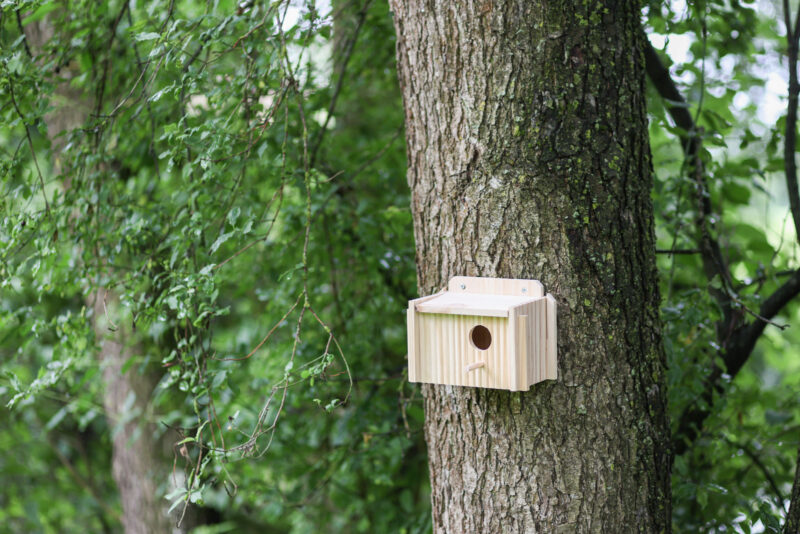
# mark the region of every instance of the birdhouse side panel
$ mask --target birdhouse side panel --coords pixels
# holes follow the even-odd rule
[[[407,312],[407,329],[408,351],[408,373],[409,381],[414,382],[418,381],[419,372],[418,370],[420,362],[419,343],[417,332],[419,328],[417,318],[419,315],[416,309],[417,305],[435,298],[439,295],[439,293],[411,300]]]
[[[545,297],[534,302],[520,306],[514,310],[517,320],[517,332],[518,346],[525,348],[521,355],[520,389],[527,390],[532,385],[547,379],[555,379],[555,354],[550,354],[550,347],[554,345],[554,324],[549,327],[549,301]]]
[[[510,335],[507,318],[494,317],[417,313],[415,315],[416,330],[413,334],[417,351],[416,366],[414,379],[409,372],[409,380],[428,383],[490,388],[513,389]],[[488,330],[490,341],[485,349],[479,348],[471,335],[476,327],[482,327]],[[485,337],[476,341],[480,344],[487,342]]]
[[[546,298],[547,302],[547,333],[546,362],[545,379],[553,380],[557,380],[558,373],[557,364],[557,303],[553,295],[547,294]]]
[[[418,370],[419,362],[418,358],[417,337],[416,330],[417,332],[416,313],[413,305],[407,309],[407,330],[408,356],[408,379],[412,382],[416,381],[416,377],[418,376]]]

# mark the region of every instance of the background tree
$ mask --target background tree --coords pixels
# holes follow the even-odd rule
[[[153,438],[154,424],[136,416],[152,412],[148,400],[158,379],[151,366],[139,374],[122,372],[127,362],[135,357],[136,347],[131,345],[132,337],[125,320],[119,326],[109,320],[109,307],[112,313],[120,314],[116,293],[101,286],[92,291],[85,300],[85,305],[93,310],[92,327],[99,344],[96,357],[103,374],[104,386],[102,400],[109,427],[113,428],[112,451],[112,474],[119,490],[122,509],[121,522],[126,532],[132,533],[167,532],[170,528],[170,521],[157,490],[159,477],[167,467],[169,445]],[[70,173],[59,156],[65,147],[69,133],[86,123],[95,105],[94,94],[84,94],[79,87],[72,86],[71,82],[76,74],[69,64],[58,67],[54,77],[55,84],[48,107],[43,119],[51,147],[53,175],[69,177]],[[65,14],[56,10],[22,27],[31,59],[46,56],[45,47],[59,47],[59,39],[70,37],[69,31],[58,35],[56,28],[65,24]],[[108,29],[107,34],[98,35],[98,40],[105,39],[113,43],[118,26],[128,11],[125,5]],[[60,186],[67,189],[71,186],[72,181],[67,179]],[[114,51],[110,49],[103,52],[109,56]]]

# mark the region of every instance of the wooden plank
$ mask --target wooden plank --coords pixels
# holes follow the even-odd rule
[[[530,358],[528,356],[528,327],[529,315],[516,315],[516,329],[515,344],[517,349],[515,354],[515,358],[510,362],[513,369],[517,369],[517,376],[512,378],[511,383],[515,385],[515,390],[526,391],[529,389],[528,370]]]
[[[415,341],[418,352],[418,363],[416,377],[416,382],[502,389],[510,389],[510,385],[501,370],[508,351],[507,332],[508,319],[492,317],[481,317],[457,315],[423,314],[416,313],[417,335]],[[487,350],[476,349],[469,340],[469,333],[475,325],[482,325],[489,329],[493,340]],[[480,361],[485,362],[484,366],[465,374],[464,367]]]
[[[494,278],[478,277],[456,276],[449,281],[448,287],[448,291],[455,293],[470,293],[538,297],[544,297],[544,286],[537,280]]]
[[[548,363],[546,359],[547,347],[547,299],[541,298],[514,309],[513,312],[517,317],[526,316],[525,329],[525,336],[517,335],[516,339],[520,356],[518,365],[526,370],[519,375],[520,388],[527,391],[531,386],[548,378],[547,371]],[[522,330],[522,326],[518,326],[518,330]]]
[[[409,301],[409,307],[413,306],[416,310],[417,305],[435,298],[445,293],[444,291],[440,291],[431,295],[422,297],[415,299]]]
[[[416,343],[417,335],[417,326],[415,318],[415,310],[412,304],[407,310],[407,327],[408,349],[408,378],[409,382],[417,382],[419,374],[418,367],[418,352]]]
[[[551,295],[547,293],[547,337],[546,360],[546,370],[545,379],[557,380],[557,304],[555,298]]]
[[[442,314],[499,317],[508,317],[511,309],[526,303],[534,301],[537,297],[532,297],[486,294],[460,294],[448,292],[416,305],[417,313],[433,313]]]

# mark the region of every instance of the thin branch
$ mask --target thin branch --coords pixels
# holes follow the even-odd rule
[[[51,216],[49,203],[46,194],[44,181],[30,133],[28,125],[22,112],[19,107],[15,98],[12,79],[9,77],[9,93],[12,104],[23,125],[28,144],[31,151],[33,161],[36,168],[45,204],[47,215]]]
[[[367,11],[372,0],[367,0],[358,14],[356,25],[352,35],[347,44],[343,60],[340,64],[338,79],[327,112],[325,120],[321,128],[315,137],[310,159],[310,168],[314,166],[320,148],[331,118],[335,110],[338,98],[343,86],[348,65],[353,54],[358,37],[366,18]]]
[[[784,0],[784,17],[787,28],[788,62],[789,75],[788,104],[784,145],[784,168],[791,212],[798,241],[800,242],[800,192],[798,188],[797,166],[795,156],[797,122],[798,114],[798,96],[800,92],[800,85],[797,72],[798,56],[798,30],[797,23],[793,29],[790,24],[791,17],[788,0]],[[797,15],[800,17],[800,8]]]
[[[114,56],[113,49],[113,45],[119,25],[126,12],[129,10],[129,1],[124,1],[121,9],[118,14],[111,23],[109,29],[109,38],[106,44],[107,55],[103,61],[103,67],[96,99],[95,115],[99,116],[101,114],[104,96],[111,64],[112,57]],[[100,137],[98,134],[98,142]]]
[[[792,27],[791,22],[790,11],[789,0],[782,0],[783,7],[784,23],[786,27],[787,35],[787,39],[792,40]]]
[[[646,68],[648,75],[661,96],[668,102],[667,109],[675,124],[687,133],[680,137],[688,159],[694,167],[700,206],[697,222],[700,236],[700,250],[706,275],[710,280],[718,275],[726,288],[722,289],[708,289],[723,311],[723,318],[717,325],[717,334],[723,366],[714,364],[704,382],[704,390],[695,403],[691,404],[680,416],[677,430],[673,439],[673,450],[676,455],[683,454],[700,434],[703,423],[710,414],[715,394],[723,394],[726,379],[733,380],[748,359],[765,328],[780,310],[800,293],[800,270],[794,271],[793,275],[771,295],[763,301],[758,313],[747,310],[735,309],[732,304],[741,302],[736,293],[718,242],[711,234],[707,221],[712,214],[710,199],[705,182],[703,163],[699,155],[703,144],[695,122],[688,110],[688,106],[654,48],[647,39],[645,49]],[[744,311],[756,317],[752,323],[744,322]],[[797,37],[792,31],[793,41],[796,49]],[[795,99],[795,122],[797,104]]]
[[[656,249],[656,254],[680,255],[687,255],[700,254],[702,251],[699,249]]]
[[[771,273],[766,273],[752,279],[745,279],[745,282],[737,289],[741,290],[747,287],[758,284],[759,286],[763,285],[766,281],[772,278],[776,279],[793,275],[795,272],[795,270],[782,270],[777,272]]]
[[[23,44],[27,54],[30,58],[34,58],[33,57],[31,50],[28,44],[27,34],[25,34],[19,10],[16,10],[15,12],[17,24],[19,30],[23,38]]]
[[[785,512],[786,510],[784,496],[777,483],[760,457],[753,449],[744,444],[736,442],[725,437],[723,437],[724,441],[733,447],[740,449],[744,454],[750,458],[755,466],[761,471],[774,494],[776,506]]]
[[[714,365],[705,381],[705,388],[698,401],[686,408],[679,418],[679,425],[673,439],[673,450],[676,455],[682,455],[700,434],[704,422],[711,412],[714,402],[714,393],[722,394],[724,390],[725,376],[731,381],[744,366],[768,323],[758,319],[736,330],[733,334],[727,350],[721,353],[723,366]],[[779,313],[783,307],[800,294],[800,270],[796,270],[791,277],[763,302],[759,310],[759,315],[768,321]]]
[[[660,95],[667,103],[667,109],[675,124],[686,133],[680,137],[686,156],[685,160],[694,172],[694,180],[696,184],[698,203],[698,213],[695,221],[698,229],[698,243],[706,276],[710,280],[716,276],[733,292],[733,285],[728,267],[723,257],[719,243],[712,234],[709,225],[713,215],[713,210],[706,182],[705,169],[701,156],[702,142],[701,132],[690,112],[688,104],[679,91],[668,70],[663,64],[651,43],[645,38],[645,57],[647,74]],[[709,289],[723,312],[724,318],[718,328],[718,333],[728,330],[728,326],[734,318],[729,292],[719,289]]]

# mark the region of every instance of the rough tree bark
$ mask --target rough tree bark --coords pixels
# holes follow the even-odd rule
[[[420,294],[431,294],[455,275],[537,278],[559,301],[559,380],[535,385],[526,393],[423,385],[435,532],[665,532],[670,530],[669,439],[665,389],[665,360],[661,339],[651,191],[651,168],[644,97],[644,70],[638,1],[486,0],[461,3],[441,1],[408,2],[392,0],[398,40],[397,50],[406,114],[406,133]]]

